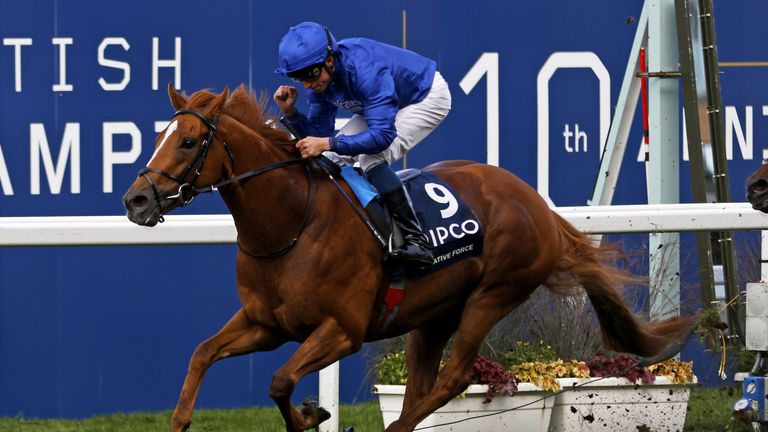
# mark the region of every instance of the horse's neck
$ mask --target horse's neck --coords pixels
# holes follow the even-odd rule
[[[303,164],[299,163],[248,178],[221,189],[221,194],[233,217],[241,244],[255,253],[269,253],[284,247],[292,238],[303,222],[304,213],[307,205],[307,189],[308,181]],[[235,162],[234,176],[277,162],[295,157],[284,149],[266,141],[263,137],[238,122],[231,120],[220,127],[232,150]]]

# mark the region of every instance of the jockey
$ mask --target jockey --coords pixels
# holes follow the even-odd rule
[[[294,106],[299,94],[294,86],[281,85],[274,94],[274,100],[293,129],[305,135],[296,145],[304,159],[324,154],[337,163],[350,164],[358,162],[371,184],[376,188],[404,236],[405,243],[391,253],[395,257],[423,264],[432,264],[434,258],[428,248],[428,240],[421,228],[406,191],[390,164],[400,159],[443,121],[451,107],[451,96],[446,82],[436,68],[434,61],[407,50],[364,38],[353,38],[337,41],[325,26],[312,22],[304,22],[291,28],[282,38],[279,47],[279,66],[275,72],[301,82],[305,89],[309,89],[307,115],[298,112]],[[354,113],[352,119],[335,135],[335,117],[340,108]]]

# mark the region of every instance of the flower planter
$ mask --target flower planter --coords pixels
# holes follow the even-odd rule
[[[550,423],[554,398],[541,399],[552,394],[528,383],[519,383],[517,392],[514,396],[496,395],[490,403],[483,404],[487,385],[470,385],[463,397],[456,398],[429,416],[418,425],[421,431],[436,432],[477,432],[515,430],[530,432],[547,431]],[[377,385],[372,390],[378,394],[385,428],[400,416],[405,389],[403,385]],[[463,422],[439,427],[432,427],[457,421]],[[473,416],[489,415],[484,417],[467,420]],[[516,407],[521,408],[505,412]]]
[[[657,432],[683,430],[690,391],[690,384],[674,384],[666,377],[657,376],[653,384],[634,384],[624,378],[607,378],[592,382],[597,378],[558,378],[562,392],[555,395],[529,383],[518,383],[518,392],[513,396],[498,395],[488,404],[483,404],[487,385],[470,385],[464,397],[456,398],[421,422],[418,427],[423,431],[438,432],[448,431],[461,432],[477,432],[515,430],[530,432],[613,431],[651,430]],[[399,417],[404,395],[405,385],[375,385],[373,391],[378,394],[385,428]],[[439,427],[435,426],[462,420],[463,422]],[[489,416],[467,420],[482,415]]]
[[[634,431],[638,430],[665,431],[682,431],[684,426],[690,389],[689,384],[673,384],[669,378],[657,376],[653,384],[634,384],[624,378],[607,378],[577,387],[573,387],[596,379],[594,378],[558,378],[562,390],[570,389],[556,395],[549,432],[594,431]]]

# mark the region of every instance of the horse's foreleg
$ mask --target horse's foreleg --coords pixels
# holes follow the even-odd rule
[[[301,413],[293,406],[290,400],[296,384],[300,379],[310,373],[317,371],[358,350],[362,344],[362,337],[353,338],[339,326],[336,320],[329,318],[314,331],[301,345],[285,365],[278,369],[274,374],[269,391],[270,396],[276,403],[284,419],[287,432],[298,432],[314,428],[329,417],[327,411],[313,407],[305,406]]]
[[[177,405],[173,413],[171,423],[171,432],[181,432],[187,430],[191,422],[192,412],[202,379],[206,371],[214,362],[227,357],[274,349],[285,341],[252,322],[245,316],[244,309],[240,309],[221,330],[212,337],[199,345],[192,356]]]
[[[497,321],[504,316],[506,311],[500,308],[504,302],[483,299],[479,302],[468,302],[463,313],[447,364],[439,373],[435,384],[427,396],[416,402],[407,410],[403,410],[399,419],[391,424],[385,432],[410,432],[427,416],[461,393],[471,383],[472,366],[481,344],[485,336]]]
[[[455,330],[455,325],[442,322],[438,324],[414,330],[408,334],[406,349],[406,360],[408,371],[408,377],[402,411],[406,412],[431,391],[435,383],[438,373],[443,350],[447,341]]]

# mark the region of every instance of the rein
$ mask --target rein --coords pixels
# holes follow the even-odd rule
[[[333,174],[341,175],[341,172],[337,166],[325,156],[321,154],[313,159],[318,167],[327,175],[329,179],[356,213],[358,217],[364,224],[382,248],[391,252],[392,250],[391,241],[388,243],[362,211],[355,206],[352,200],[335,179]],[[279,120],[293,136],[298,140],[304,137],[287,119],[284,115]]]
[[[193,160],[186,168],[180,177],[164,170],[147,166],[138,172],[138,176],[144,178],[152,189],[160,214],[159,222],[164,222],[164,208],[162,204],[163,200],[179,200],[181,208],[192,202],[198,194],[215,192],[220,188],[235,183],[278,169],[306,161],[299,158],[279,161],[254,169],[212,185],[200,188],[194,187],[194,183],[201,173],[211,144],[216,136],[218,116],[211,121],[197,111],[185,109],[174,113],[173,118],[179,115],[188,114],[194,115],[208,127],[208,135],[201,144],[200,149]],[[313,182],[309,164],[305,164],[308,185],[307,200],[301,225],[296,233],[286,246],[275,251],[266,253],[259,253],[251,251],[241,244],[238,237],[238,247],[245,253],[256,258],[274,258],[285,254],[297,243],[299,236],[303,233],[309,218],[313,193],[312,186]],[[180,185],[176,195],[169,196],[161,199],[156,185],[149,176],[148,173],[154,173],[174,181]],[[234,170],[235,160],[234,155],[226,141],[219,138],[227,152]],[[185,182],[186,178],[194,168],[194,172],[191,181]]]

